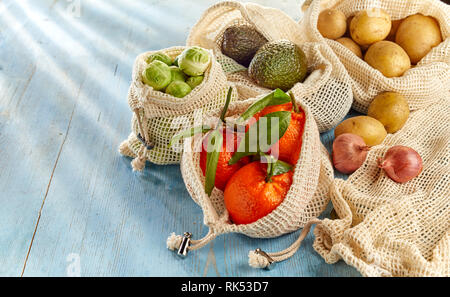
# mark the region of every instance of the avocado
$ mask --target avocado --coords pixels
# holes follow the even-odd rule
[[[223,34],[222,47],[222,53],[236,61],[238,63],[246,67],[248,67],[253,57],[259,48],[263,45],[269,41],[251,26],[247,25],[234,25],[227,28]]]
[[[269,42],[262,46],[257,52],[251,62],[248,70],[249,72],[249,76],[260,86],[272,89],[280,88],[284,91],[288,91],[296,82],[303,82],[306,76],[307,70],[307,63],[305,54],[297,45],[287,40],[276,40],[278,41]]]

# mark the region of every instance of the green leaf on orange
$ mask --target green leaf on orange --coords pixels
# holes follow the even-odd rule
[[[211,132],[208,137],[207,152],[206,168],[205,177],[205,193],[210,196],[214,187],[217,167],[218,162],[223,142],[223,136],[221,132],[217,129]]]
[[[186,130],[182,131],[179,133],[173,136],[169,143],[168,147],[170,147],[176,142],[182,139],[194,136],[195,134],[204,133],[205,133],[211,130],[211,127],[210,127],[206,125],[201,125],[203,126],[196,126]]]
[[[226,100],[223,108],[221,112],[220,118],[221,122],[225,122],[225,117],[228,110],[229,105],[231,101],[232,91],[233,91],[232,87],[229,87],[227,94]]]
[[[241,123],[248,119],[252,117],[266,107],[271,106],[283,104],[290,102],[291,100],[290,96],[284,92],[280,89],[276,89],[266,96],[256,102],[249,107],[238,119],[238,123]]]
[[[286,173],[287,172],[291,170],[293,166],[290,164],[286,162],[279,160],[278,160],[272,164],[272,168],[271,177]]]
[[[254,124],[249,128],[239,145],[237,150],[232,157],[229,162],[230,165],[237,163],[240,159],[246,156],[255,155],[267,152],[273,144],[274,145],[284,135],[290,123],[291,115],[291,111],[278,111],[276,112],[270,113],[262,117]],[[265,127],[260,127],[263,122],[265,121],[267,129],[262,129]],[[276,135],[273,138],[272,135]]]
[[[261,160],[264,160],[267,164],[267,169],[266,182],[270,182],[272,181],[272,177],[275,176],[283,174],[290,171],[293,167],[292,165],[286,162],[279,160],[275,159],[275,157],[271,155],[263,154],[260,155]]]

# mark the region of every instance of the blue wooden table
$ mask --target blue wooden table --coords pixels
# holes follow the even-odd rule
[[[0,276],[63,276],[70,275],[93,276],[359,276],[358,271],[342,262],[330,266],[312,249],[313,235],[309,235],[295,256],[271,271],[251,269],[247,263],[248,251],[259,247],[268,251],[282,250],[297,238],[298,232],[269,240],[259,240],[236,234],[222,235],[202,250],[191,253],[184,261],[166,248],[166,238],[172,232],[179,234],[188,230],[200,237],[206,234],[201,210],[192,200],[185,189],[178,166],[148,166],[143,173],[132,173],[129,159],[117,153],[118,144],[129,135],[131,114],[126,99],[134,58],[141,52],[183,44],[190,29],[206,8],[213,4],[215,0],[176,1],[73,0],[2,0],[0,6]],[[301,18],[300,3],[293,1],[268,1],[254,1],[266,6],[275,5],[297,19]],[[322,141],[330,148],[332,133],[322,134]],[[329,216],[330,208],[322,216]]]

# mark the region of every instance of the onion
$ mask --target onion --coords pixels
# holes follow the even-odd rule
[[[338,136],[333,143],[333,149],[332,153],[333,163],[335,168],[342,173],[347,174],[353,173],[355,171],[363,164],[366,158],[369,148],[361,137],[357,135],[349,133],[345,133]]]
[[[392,146],[386,153],[384,157],[379,159],[379,167],[383,169],[388,176],[393,180],[398,183],[403,183],[408,181],[414,178],[419,175],[423,168],[422,161],[421,157],[416,151],[411,148],[404,146]]]

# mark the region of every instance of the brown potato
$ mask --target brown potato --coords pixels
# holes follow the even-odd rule
[[[367,51],[365,55],[364,59],[369,65],[378,70],[386,77],[395,77],[402,76],[411,66],[410,60],[406,52],[397,44],[393,42],[387,41],[380,41],[371,45]]]
[[[388,35],[391,29],[391,21],[390,17],[383,9],[377,8],[372,8],[370,9],[364,10],[357,13],[351,21],[350,26],[350,33],[353,40],[360,45],[369,45],[381,40],[385,39]]]
[[[420,14],[416,14],[407,17],[400,25],[397,31],[395,40],[406,52],[410,58],[411,62],[415,64],[421,60],[431,49],[441,43],[442,39],[439,24],[435,19],[429,16],[425,16]]]
[[[369,146],[374,146],[382,143],[387,135],[387,133],[382,123],[375,119],[371,117],[367,116],[357,116],[345,120],[337,126],[334,132],[335,137],[345,133],[355,134],[363,138],[364,142]]]
[[[346,37],[343,37],[336,40],[336,41],[340,43],[351,51],[357,56],[362,59],[362,54],[360,46],[351,39]]]
[[[335,9],[324,9],[319,15],[318,20],[317,27],[322,36],[326,38],[332,39],[336,39],[344,35],[346,31],[347,24],[346,23],[346,18],[344,14],[340,11]]]
[[[395,133],[403,127],[407,120],[410,114],[408,102],[406,100],[401,94],[394,92],[383,92],[375,97],[369,106],[367,115],[374,118],[378,120],[383,124],[385,128],[388,133]]]

